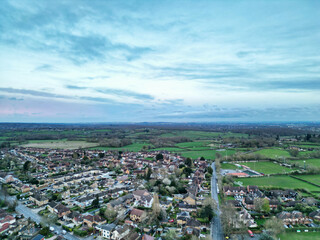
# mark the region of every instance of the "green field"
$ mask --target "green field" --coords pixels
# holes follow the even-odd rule
[[[310,191],[319,191],[319,188],[315,186],[308,183],[306,183],[297,179],[292,178],[289,176],[272,176],[268,177],[263,177],[243,178],[239,179],[238,181],[242,182],[244,186],[251,185],[255,185],[263,187],[276,187],[285,188],[296,189],[294,188],[306,189]]]
[[[118,148],[114,147],[99,147],[91,148],[95,150],[114,151],[128,151],[137,152],[141,150],[143,146],[147,145],[151,145],[147,143],[135,143],[122,147]]]
[[[224,169],[235,169],[233,170],[238,169],[243,169],[241,167],[237,167],[236,165],[229,163],[221,163],[221,168]]]
[[[228,133],[221,132],[217,132],[199,131],[172,131],[169,133],[165,133],[160,135],[160,137],[171,137],[180,136],[187,137],[191,139],[213,139],[219,137],[225,138],[230,137],[242,137],[246,138],[249,136],[246,134],[236,133],[226,132]]]
[[[91,143],[84,141],[77,141],[57,140],[36,140],[36,141],[21,145],[23,146],[21,147],[40,148],[60,149],[69,149],[88,148],[93,147],[98,145],[98,143]]]
[[[316,175],[302,175],[296,176],[299,178],[310,182],[315,184],[320,185],[320,175],[318,174]],[[317,189],[320,191],[320,188]]]
[[[195,159],[200,157],[204,157],[206,159],[215,159],[215,156],[217,152],[216,150],[203,150],[199,151],[187,151],[181,152],[181,154],[183,157],[187,157]],[[228,150],[224,151],[219,151],[219,152],[223,157],[227,155],[229,156],[235,153],[235,150]]]
[[[290,172],[296,169],[292,169],[285,167],[279,165],[279,164],[272,162],[269,161],[265,162],[248,162],[241,164],[250,167],[251,169],[261,173],[267,174],[284,173]]]
[[[210,147],[208,146],[210,143],[210,141],[197,141],[195,142],[185,142],[176,144],[177,147],[184,148],[190,148],[203,147],[208,147],[206,148]]]
[[[307,167],[308,165],[311,166],[320,167],[320,159],[305,159]],[[304,165],[304,160],[291,160],[290,163],[294,163],[298,164],[303,167]]]
[[[275,159],[277,158],[286,157],[290,157],[290,155],[288,151],[280,149],[263,149],[255,152],[254,153],[263,155],[269,158]]]
[[[279,239],[282,240],[313,240],[320,239],[320,232],[301,232],[299,233],[295,232],[286,233],[279,235]]]

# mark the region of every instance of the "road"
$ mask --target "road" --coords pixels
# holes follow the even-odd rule
[[[216,173],[215,162],[213,162],[211,166],[213,170],[213,172],[211,182],[211,197],[216,201],[217,205],[216,215],[215,216],[211,222],[211,235],[213,240],[222,240],[223,238],[223,232],[221,224],[220,213],[221,215],[219,204],[217,188]]]
[[[37,214],[37,212],[29,208],[24,205],[19,201],[17,201],[18,206],[17,204],[16,210],[19,214],[23,214],[25,218],[29,218],[30,217],[34,222],[38,223],[38,224],[42,222],[42,218],[41,216]],[[67,232],[64,236],[63,234],[64,238],[65,238],[69,240],[89,240],[93,239],[94,236],[90,236],[85,238],[80,238],[73,235]],[[54,228],[54,232],[59,234],[60,236],[63,230],[61,226],[58,226],[54,224],[53,224],[49,226]],[[10,202],[16,201],[16,198],[12,196],[11,197],[7,197],[7,200],[12,201]],[[4,198],[1,194],[0,198],[4,199],[2,198]]]

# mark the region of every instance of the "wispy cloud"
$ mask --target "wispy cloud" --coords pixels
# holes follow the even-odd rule
[[[293,119],[292,112],[299,116],[304,116],[310,120],[319,120],[317,104],[320,100],[320,46],[320,2],[315,0],[307,1],[298,1],[286,0],[278,2],[262,1],[239,1],[231,3],[227,1],[186,1],[182,4],[175,1],[102,1],[98,0],[86,1],[34,1],[2,0],[0,6],[0,59],[1,91],[4,95],[0,102],[2,108],[4,104],[12,119],[23,116],[22,108],[29,109],[28,119],[32,118],[32,112],[37,114],[37,119],[41,119],[41,111],[46,112],[44,108],[36,109],[36,106],[49,102],[46,107],[53,106],[59,102],[59,108],[51,108],[61,119],[69,111],[63,111],[64,106],[70,110],[73,103],[82,118],[94,120],[91,116],[99,115],[99,119],[109,119],[111,111],[115,112],[112,119],[150,120],[161,119],[171,121],[182,119],[187,121],[223,119],[231,120],[248,119],[272,119],[276,117]],[[19,107],[19,113],[9,112]],[[82,111],[81,104],[87,110]]]

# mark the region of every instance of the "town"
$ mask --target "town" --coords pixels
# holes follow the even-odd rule
[[[203,132],[194,131],[188,133],[196,139],[176,144],[176,149],[169,147],[153,149],[144,145],[139,151],[135,142],[121,148],[109,147],[69,147],[75,142],[64,140],[37,140],[36,142],[10,146],[2,143],[0,172],[1,194],[0,235],[5,239],[73,239],[144,239],[170,240],[175,239],[236,239],[237,235],[244,238],[267,239],[283,234],[309,234],[318,235],[320,218],[319,199],[320,187],[317,183],[319,175],[315,157],[318,146],[305,143],[305,138],[286,138],[275,137],[278,147],[260,148],[253,154],[251,148],[241,149],[241,144],[248,144],[241,134],[242,143],[239,142],[239,135],[229,139],[230,133],[206,133],[205,140],[199,139]],[[281,157],[271,155],[275,153],[292,155],[285,160]],[[298,161],[298,156],[307,153],[311,156]],[[132,144],[136,151],[128,150]],[[193,157],[198,147],[198,157]],[[211,152],[215,154],[215,158],[209,157]],[[149,129],[147,133],[160,130]],[[180,130],[175,133],[179,134],[186,130]],[[173,136],[170,141],[177,140]],[[262,141],[269,142],[269,138]],[[8,131],[4,134],[13,134]],[[83,145],[84,141],[77,144]]]

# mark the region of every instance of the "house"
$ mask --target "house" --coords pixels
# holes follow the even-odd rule
[[[142,236],[142,240],[153,240],[156,239],[152,236],[145,234]]]
[[[183,201],[185,204],[192,205],[196,205],[196,197],[194,195],[190,194],[185,198],[184,197]]]
[[[33,195],[29,197],[29,200],[33,202],[38,206],[42,206],[48,203],[49,199],[40,192],[35,190],[33,193]]]
[[[317,209],[317,210],[310,213],[309,216],[311,219],[315,220],[320,221],[320,209]]]
[[[311,219],[308,218],[301,213],[302,212],[296,211],[289,212],[285,211],[280,212],[282,213],[277,214],[277,218],[281,219],[285,225],[291,224],[292,225],[303,224],[307,224],[311,223]]]
[[[45,239],[43,235],[39,234],[37,235],[30,240],[44,240]]]
[[[103,237],[103,238],[110,239],[111,239],[113,230],[115,229],[116,225],[114,224],[102,224],[104,225],[100,225],[95,228],[98,230],[99,230],[99,235]],[[114,239],[113,237],[112,239]]]
[[[93,227],[94,224],[98,225],[105,224],[106,222],[106,220],[105,220],[98,215],[85,215],[87,216],[83,216],[83,223],[87,225],[89,226],[87,227]]]
[[[240,187],[228,186],[224,186],[223,189],[224,194],[228,196],[229,196],[242,195],[240,196],[247,194],[247,189],[244,187]]]
[[[132,221],[141,222],[145,216],[147,214],[142,210],[138,210],[140,209],[133,208],[130,214],[130,218]]]
[[[117,226],[117,228],[113,231],[112,235],[112,239],[117,240],[123,239],[127,237],[126,236],[130,233],[130,229],[129,226],[125,225],[123,226]]]

